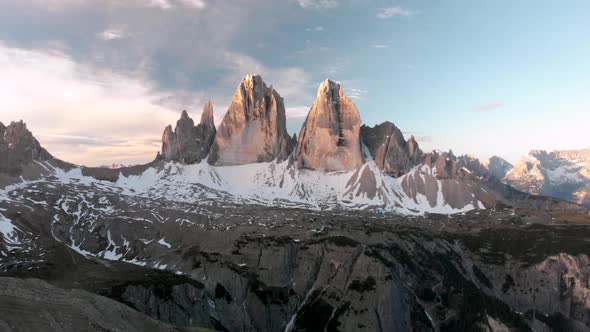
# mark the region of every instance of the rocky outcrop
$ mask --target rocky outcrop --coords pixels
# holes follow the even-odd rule
[[[297,166],[301,168],[322,171],[329,171],[352,170],[361,166],[364,162],[361,150],[360,129],[361,118],[358,111],[352,100],[346,97],[340,85],[327,79],[320,85],[316,100],[307,117],[299,136],[299,140],[297,144],[296,155]]]
[[[461,167],[457,163],[457,158],[452,151],[444,152],[438,151],[436,150],[429,153],[425,154],[424,159],[424,164],[430,167],[433,171],[433,173],[437,179],[441,180],[444,179],[459,179],[467,173],[465,172],[461,172]]]
[[[503,179],[506,175],[514,166],[502,158],[497,156],[493,156],[486,161],[482,162],[487,168],[490,175],[494,176],[499,179]]]
[[[369,150],[378,168],[388,175],[398,177],[408,172],[414,166],[418,164],[422,156],[422,152],[419,147],[413,136],[406,142],[402,132],[392,122],[385,122],[372,128],[364,125],[361,128],[361,134],[362,140]]]
[[[457,158],[457,166],[465,169],[477,177],[486,178],[490,175],[488,169],[477,157],[467,154]]]
[[[216,129],[214,123],[213,108],[212,104],[209,100],[205,105],[201,118],[201,121],[196,127],[186,111],[182,112],[181,117],[178,122],[174,131],[170,125],[165,128],[162,138],[162,149],[161,158],[167,161],[176,161],[191,164],[201,162],[208,155],[216,133]]]
[[[418,143],[415,139],[413,134],[407,142],[407,148],[410,160],[413,164],[417,164],[421,161],[423,157],[423,153],[420,149]]]
[[[219,166],[230,165],[238,165],[263,162],[269,162],[275,160],[281,161],[285,160],[291,155],[293,147],[292,141],[286,130],[286,117],[283,99],[272,87],[267,87],[260,76],[254,75],[248,75],[240,84],[234,96],[231,104],[219,127],[211,149],[211,153],[208,160],[210,164]]]
[[[155,320],[125,305],[104,297],[81,290],[74,289],[66,290],[53,286],[44,281],[37,279],[21,279],[0,277],[0,330],[5,331],[134,331],[178,331],[170,325]]]
[[[28,165],[32,160],[43,161],[53,159],[53,157],[44,149],[33,135],[27,128],[25,123],[22,120],[18,122],[11,122],[7,127],[0,123],[0,173],[6,173],[10,175],[18,175],[22,170],[23,166]]]

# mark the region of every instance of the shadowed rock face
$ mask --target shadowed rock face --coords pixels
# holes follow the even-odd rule
[[[38,279],[0,278],[0,330],[5,331],[178,331],[171,326],[157,321],[125,305],[104,297],[100,296],[79,289],[67,290],[61,289]]]
[[[323,171],[330,171],[351,170],[359,167],[364,163],[361,151],[360,132],[360,118],[358,110],[352,101],[345,96],[339,84],[326,79],[320,86],[317,97],[300,133],[296,151],[297,167],[302,168]]]
[[[463,167],[474,175],[478,177],[486,178],[490,175],[488,170],[483,163],[481,163],[479,159],[471,155],[465,155],[457,158],[457,164],[460,168]]]
[[[21,171],[23,166],[34,160],[48,160],[53,158],[40,144],[33,136],[31,132],[27,129],[25,122],[20,121],[18,122],[12,122],[7,127],[0,123],[0,172],[4,172],[13,175],[18,175]]]
[[[489,173],[499,179],[503,179],[506,175],[514,166],[502,158],[496,156],[492,156],[487,162],[487,166]]]
[[[189,164],[198,163],[208,156],[216,131],[214,124],[213,109],[212,103],[209,100],[205,105],[200,124],[195,127],[193,119],[189,117],[187,112],[183,111],[181,117],[177,122],[174,132],[171,126],[166,127],[162,139],[162,156],[165,161],[177,161]]]
[[[422,151],[419,149],[418,145],[413,136],[406,142],[401,131],[392,122],[385,122],[372,128],[364,125],[361,128],[361,134],[362,140],[369,150],[377,166],[385,173],[391,176],[398,177],[408,172],[413,166],[417,165],[422,155]]]
[[[219,166],[228,165],[239,165],[262,162],[268,162],[278,159],[279,161],[286,160],[292,152],[293,145],[286,129],[285,109],[282,97],[271,87],[267,87],[260,76],[254,75],[248,75],[240,84],[229,108],[220,126],[212,146],[210,155],[208,160],[210,164]]]

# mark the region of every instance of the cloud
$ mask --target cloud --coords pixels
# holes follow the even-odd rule
[[[154,92],[152,84],[141,79],[121,75],[107,70],[94,68],[76,63],[68,56],[55,50],[27,50],[9,47],[0,43],[0,87],[0,101],[0,121],[7,122],[12,120],[23,119],[46,148],[57,157],[80,164],[93,165],[112,163],[115,154],[117,161],[129,164],[150,161],[155,155],[159,147],[144,142],[157,142],[165,125],[174,121],[178,116],[177,112],[155,104],[154,100],[166,95],[162,92]],[[72,134],[72,130],[85,133],[86,134]]]
[[[122,29],[115,28],[111,28],[103,31],[98,34],[98,38],[103,39],[101,40],[108,41],[122,39],[126,39],[128,36],[126,32]]]
[[[359,100],[364,98],[368,92],[369,91],[365,89],[353,88],[346,88],[344,85],[344,89],[347,96],[351,99]]]
[[[496,103],[492,103],[474,106],[472,109],[476,111],[490,111],[499,109],[503,107],[504,105],[503,103],[495,102]]]
[[[394,17],[411,17],[417,14],[417,12],[411,10],[405,9],[399,6],[396,6],[392,7],[382,8],[378,14],[377,15],[378,18],[382,19],[386,19]]]
[[[142,2],[149,6],[157,7],[163,9],[169,9],[179,5],[183,5],[186,7],[192,8],[200,10],[204,9],[207,6],[203,0],[135,0],[141,2]]]
[[[335,0],[296,0],[300,7],[301,7],[305,9],[330,9],[338,7],[339,3]]]
[[[371,46],[374,48],[381,49],[389,48],[391,46],[384,44],[376,44]]]
[[[166,10],[180,6],[200,10],[207,8],[204,0],[122,0],[102,0],[105,4],[118,6],[125,5],[131,5],[156,8]],[[48,10],[63,10],[78,6],[85,5],[93,2],[96,0],[22,0],[23,2],[27,2],[37,7]]]
[[[325,27],[319,26],[313,28],[309,27],[305,29],[307,32],[311,32],[313,31],[318,32],[322,32],[326,29],[323,28]]]

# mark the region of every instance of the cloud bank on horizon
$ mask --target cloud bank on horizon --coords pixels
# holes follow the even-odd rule
[[[545,1],[477,3],[465,0],[453,0],[443,4],[420,1],[358,0],[103,0],[6,0],[0,7],[0,122],[23,119],[50,152],[63,159],[85,165],[132,164],[150,161],[159,149],[162,129],[175,122],[184,108],[197,119],[206,100],[213,100],[217,123],[221,120],[242,77],[249,73],[258,73],[285,98],[289,130],[297,133],[314,99],[318,83],[328,77],[340,82],[357,104],[364,122],[371,125],[388,120],[420,139],[425,149],[452,149],[456,153],[470,153],[485,157],[496,153],[512,161],[530,149],[568,149],[590,147],[590,137],[584,123],[588,123],[590,98],[586,91],[590,81],[590,27],[584,15],[590,4],[583,1],[568,1],[572,6]]]

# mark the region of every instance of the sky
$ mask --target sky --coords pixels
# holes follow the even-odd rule
[[[385,0],[0,0],[0,121],[24,120],[42,145],[56,157],[82,165],[138,164],[152,161],[159,149],[164,126],[175,123],[184,108],[193,119],[199,119],[205,101],[212,99],[217,123],[222,119],[241,79],[248,73],[260,74],[285,100],[289,131],[297,134],[314,100],[319,83],[327,78],[339,82],[358,107],[363,123],[372,126],[387,120],[396,124],[406,136],[415,135],[423,150],[452,150],[456,155],[469,153],[484,159],[496,154],[514,163],[530,149],[580,149],[590,147],[590,21],[590,1],[508,0],[427,0],[401,1]]]

